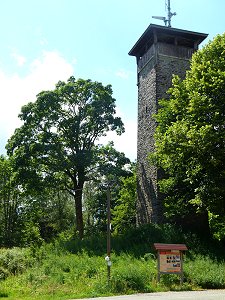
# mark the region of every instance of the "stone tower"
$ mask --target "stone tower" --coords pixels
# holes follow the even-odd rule
[[[150,25],[136,43],[128,54],[136,57],[137,65],[138,104],[138,134],[137,157],[138,198],[137,201],[137,224],[152,223],[161,223],[163,220],[163,213],[162,196],[159,191],[157,183],[162,173],[155,167],[149,165],[148,158],[148,154],[154,150],[154,135],[156,123],[152,117],[158,110],[158,100],[169,96],[165,93],[171,85],[173,73],[183,78],[185,77],[186,71],[190,65],[190,59],[193,53],[197,50],[199,45],[207,36],[206,34],[177,29],[168,27],[150,24]]]

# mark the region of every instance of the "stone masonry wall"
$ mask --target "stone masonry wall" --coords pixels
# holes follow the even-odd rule
[[[156,127],[156,123],[152,117],[158,110],[158,100],[161,98],[168,97],[166,92],[171,85],[172,75],[176,74],[183,78],[185,77],[186,70],[189,69],[189,58],[186,57],[186,51],[183,58],[165,54],[165,46],[163,55],[156,49],[154,54],[138,73],[138,133],[137,166],[138,189],[137,212],[137,224],[152,223],[161,223],[163,220],[163,197],[160,193],[157,184],[158,180],[160,177],[160,170],[149,164],[148,157],[149,153],[154,151],[154,134]]]

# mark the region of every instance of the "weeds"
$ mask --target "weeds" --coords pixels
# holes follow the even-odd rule
[[[19,274],[23,272],[29,267],[31,267],[34,262],[34,260],[32,257],[29,249],[13,248],[11,249],[1,249],[0,254],[0,281],[1,279],[5,279],[10,275],[15,275]]]
[[[151,292],[153,289],[149,285],[150,282],[154,282],[156,278],[156,264],[155,260],[150,260],[146,261],[143,259],[139,260],[129,255],[124,254],[114,260],[115,262],[112,273],[111,284],[111,288],[113,292],[118,293],[141,292]]]
[[[196,255],[194,259],[195,260],[188,260],[185,264],[185,275],[187,279],[187,281],[194,285],[197,285],[203,288],[216,289],[225,288],[225,271],[224,273],[225,264],[223,261],[219,262],[217,260],[213,260],[209,257],[208,256]]]
[[[201,288],[225,288],[224,264],[224,257],[219,255],[215,259],[216,253],[210,252],[211,246],[208,241],[208,247],[195,235],[191,238],[191,233],[183,233],[179,230],[175,231],[172,226],[154,226],[150,225],[130,231],[126,235],[114,236],[112,240],[112,256],[111,279],[109,285],[107,279],[107,269],[105,261],[106,241],[99,236],[79,241],[73,237],[67,240],[64,236],[50,244],[43,244],[40,248],[21,249],[17,248],[0,250],[0,299],[47,300],[70,299],[134,293],[173,290],[189,290]],[[155,241],[169,243],[186,243],[189,250],[184,262],[184,284],[180,286],[179,277],[172,275],[161,275],[161,281],[157,284],[157,260],[152,245]],[[201,252],[201,247],[207,250]]]

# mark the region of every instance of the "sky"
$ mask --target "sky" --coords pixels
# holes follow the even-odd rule
[[[128,55],[129,51],[150,24],[164,25],[163,21],[152,19],[152,15],[166,16],[165,0],[6,0],[0,0],[0,36],[1,40],[0,57],[0,154],[6,154],[5,145],[17,126],[21,126],[18,116],[22,106],[36,99],[36,95],[41,91],[54,89],[56,83],[60,80],[66,81],[70,76],[101,82],[105,85],[112,84],[113,96],[116,100],[117,114],[122,118],[126,131],[120,138],[114,134],[109,134],[103,141],[114,140],[116,149],[123,152],[132,160],[136,160],[137,128],[137,110],[136,59]],[[178,14],[172,18],[172,27],[209,34],[208,38],[201,44],[204,45],[217,35],[225,32],[225,0],[171,0],[171,11]]]

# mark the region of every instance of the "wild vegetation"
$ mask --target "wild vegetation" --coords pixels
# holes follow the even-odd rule
[[[81,240],[68,235],[62,235],[50,243],[38,247],[3,249],[0,252],[0,298],[5,299],[71,299],[133,293],[174,290],[187,290],[207,288],[225,288],[224,255],[223,247],[217,243],[200,238],[196,234],[184,232],[168,224],[163,226],[147,225],[137,229],[132,229],[121,235],[112,236],[112,258],[111,277],[108,283],[106,262],[104,258],[106,254],[106,239],[104,235],[94,236]],[[185,255],[184,264],[185,281],[181,287],[177,275],[165,275],[161,277],[161,282],[157,284],[157,268],[156,253],[153,248],[153,241],[170,243],[182,242],[186,243],[189,249]]]

